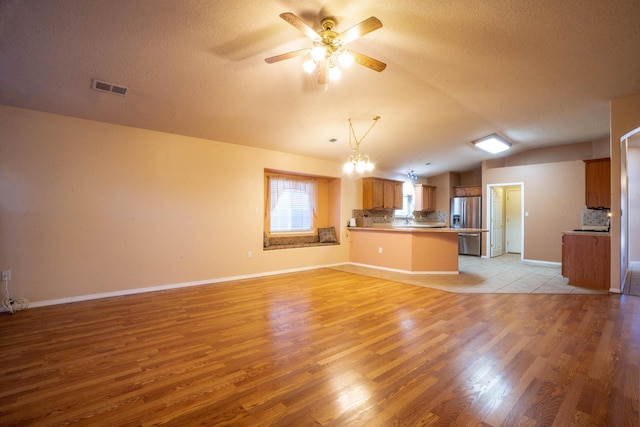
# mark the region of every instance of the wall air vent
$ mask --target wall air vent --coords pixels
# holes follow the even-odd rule
[[[107,92],[119,95],[125,96],[128,90],[126,87],[94,79],[93,78],[92,83],[92,89],[104,92]]]

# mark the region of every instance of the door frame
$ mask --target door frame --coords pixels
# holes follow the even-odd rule
[[[524,218],[527,214],[524,209],[525,191],[524,182],[509,182],[505,183],[487,184],[486,189],[487,198],[485,206],[486,208],[485,223],[488,230],[488,235],[485,241],[485,257],[490,258],[491,250],[492,222],[492,210],[493,198],[492,187],[512,187],[519,186],[521,193],[521,228],[522,232],[521,237],[521,248],[520,259],[524,260],[525,251],[524,242],[524,238],[525,234],[524,230]]]
[[[629,144],[629,139],[636,139],[640,133],[640,126],[622,136],[620,139],[620,181],[621,185],[620,204],[621,219],[620,224],[620,267],[621,272],[619,293],[624,293],[626,287],[630,285],[630,279],[629,242],[629,208],[628,179],[628,165],[627,152]],[[618,266],[612,266],[612,268],[618,268]],[[612,199],[612,208],[614,202]]]

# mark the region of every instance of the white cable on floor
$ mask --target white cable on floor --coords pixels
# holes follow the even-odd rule
[[[18,311],[26,309],[29,305],[29,301],[25,298],[11,299],[9,295],[8,286],[8,279],[4,279],[4,283],[5,287],[4,297],[2,300],[2,307],[7,311],[12,314]]]

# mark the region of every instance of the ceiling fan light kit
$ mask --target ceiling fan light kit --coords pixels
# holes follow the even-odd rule
[[[303,67],[304,71],[309,74],[317,73],[317,83],[324,86],[330,81],[334,81],[340,78],[342,73],[338,66],[348,69],[355,62],[380,73],[386,68],[386,64],[363,54],[350,50],[346,50],[343,46],[373,31],[382,27],[381,21],[372,16],[340,34],[334,31],[335,21],[329,17],[322,20],[322,30],[316,32],[297,16],[287,11],[279,16],[300,31],[307,37],[313,41],[313,47],[290,52],[264,59],[269,64],[298,56],[310,55],[310,59],[304,62]]]
[[[341,66],[347,69],[350,68],[354,61],[354,57],[350,54],[350,52],[345,50],[338,55],[338,60]]]

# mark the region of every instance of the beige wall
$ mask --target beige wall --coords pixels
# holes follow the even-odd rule
[[[460,174],[461,179],[459,185],[465,186],[470,185],[481,185],[482,181],[482,168],[481,167],[468,171],[464,172]]]
[[[529,213],[524,217],[523,240],[524,238],[523,259],[561,263],[561,235],[563,231],[571,230],[580,224],[582,211],[585,207],[585,186],[584,163],[581,159],[572,161],[494,168],[484,168],[482,181],[483,185],[483,221],[486,227],[487,216],[487,185],[503,185],[517,183],[522,183],[522,195],[524,202],[524,214]]]
[[[12,270],[11,294],[38,302],[128,291],[156,286],[189,284],[346,262],[349,254],[348,245],[269,251],[262,251],[262,238],[264,209],[263,172],[267,168],[334,177],[342,177],[340,164],[265,150],[0,106],[0,268]],[[356,202],[356,178],[343,177],[340,188],[330,187],[329,192],[341,192],[340,218],[334,218],[343,237],[346,223]]]

